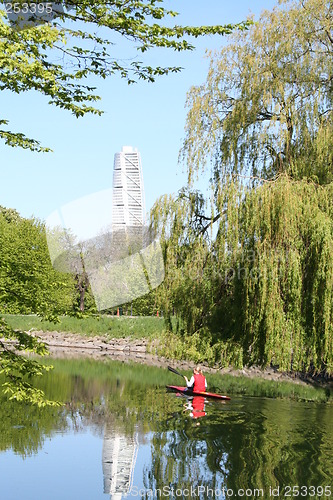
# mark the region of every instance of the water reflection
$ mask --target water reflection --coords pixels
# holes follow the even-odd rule
[[[185,409],[189,411],[189,416],[195,419],[201,418],[206,416],[205,405],[205,398],[200,396],[195,396],[192,398],[193,399],[188,401],[188,403],[184,405]]]
[[[169,422],[168,427],[158,426],[150,442],[151,461],[144,471],[144,484],[146,491],[146,497],[153,496],[158,497],[160,492],[183,498],[192,497],[207,498],[207,493],[222,491],[226,485],[228,473],[228,461],[229,451],[224,442],[222,432],[219,428],[219,421],[224,422],[224,412],[227,406],[225,402],[213,402],[201,397],[179,397],[175,394],[168,394],[168,398],[172,399],[178,404],[179,410],[173,413],[173,422]],[[215,424],[212,439],[209,438],[209,434]]]
[[[287,485],[329,486],[333,473],[333,405],[235,396],[229,401],[207,401],[203,398],[182,396],[166,391],[165,386],[170,380],[169,374],[162,370],[116,363],[58,361],[55,365],[57,369],[42,381],[48,396],[66,402],[64,408],[39,411],[3,401],[0,408],[0,468],[2,479],[0,486],[0,498],[22,498],[26,500],[46,497],[40,485],[40,469],[46,482],[53,482],[55,477],[63,478],[61,497],[86,499],[155,498],[170,496],[173,490],[181,498],[228,498],[227,493],[257,489],[262,498],[269,498],[273,488],[282,488]],[[59,497],[59,491],[47,491],[48,500]],[[20,477],[22,485],[15,483],[15,477]],[[34,463],[41,463],[39,467],[28,466]]]
[[[134,469],[136,462],[139,447],[138,438],[138,434],[134,432],[133,436],[127,436],[118,432],[106,425],[104,432],[102,457],[104,486],[104,493],[109,494],[112,500],[120,500],[123,495],[127,496],[133,488],[133,481]]]

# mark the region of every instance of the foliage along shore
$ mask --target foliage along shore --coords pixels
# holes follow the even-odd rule
[[[214,378],[214,384],[218,385],[222,378],[224,390],[228,389],[234,393],[255,396],[282,397],[311,400],[329,401],[333,392],[333,379],[294,372],[281,372],[275,367],[261,368],[257,366],[233,366],[229,364],[219,365],[205,360],[205,352],[199,353],[193,344],[192,349],[182,351],[183,356],[179,357],[180,351],[175,344],[173,351],[170,347],[170,333],[166,329],[163,318],[151,317],[116,317],[104,316],[81,318],[63,317],[58,325],[48,321],[42,320],[36,316],[12,315],[6,315],[5,319],[12,327],[31,332],[47,344],[52,357],[89,357],[95,359],[102,359],[109,358],[124,362],[135,362],[165,368],[170,364],[175,364],[179,370],[189,373],[195,363],[201,363],[204,367],[205,373]],[[321,395],[315,393],[316,389],[322,391]]]

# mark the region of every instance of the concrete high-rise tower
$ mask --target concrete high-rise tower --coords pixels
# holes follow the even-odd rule
[[[53,266],[62,272],[79,273],[85,272],[87,274],[97,309],[101,311],[132,302],[136,298],[144,296],[161,284],[164,279],[164,265],[162,251],[158,238],[145,221],[145,202],[141,161],[139,151],[131,147],[123,147],[121,152],[115,154],[112,193],[108,190],[88,196],[62,207],[48,218],[48,246]],[[108,219],[103,218],[107,215]]]
[[[112,231],[126,230],[127,228],[142,227],[145,223],[145,204],[143,178],[140,153],[137,149],[130,146],[124,146],[121,151],[115,154],[114,160],[113,183],[112,214]]]

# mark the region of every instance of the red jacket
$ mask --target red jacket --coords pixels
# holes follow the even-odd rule
[[[206,391],[205,382],[205,378],[203,375],[199,374],[194,374],[194,380],[193,391],[204,392]]]

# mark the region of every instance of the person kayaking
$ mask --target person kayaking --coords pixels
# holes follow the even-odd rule
[[[194,391],[201,392],[205,392],[207,387],[207,382],[205,377],[200,366],[196,366],[193,371],[193,375],[189,381],[185,375],[184,374],[184,378],[186,382],[188,388]]]

